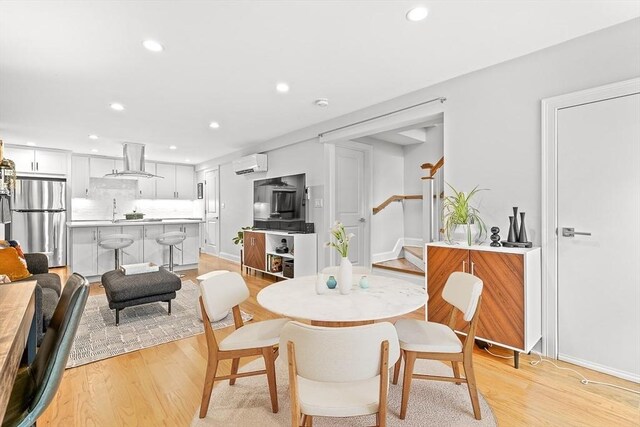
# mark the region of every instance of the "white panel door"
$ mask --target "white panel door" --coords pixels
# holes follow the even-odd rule
[[[36,171],[40,173],[66,175],[68,171],[67,169],[68,161],[68,154],[63,152],[36,150],[35,153]]]
[[[558,358],[564,360],[630,379],[640,380],[640,278],[640,94],[626,96],[567,108],[558,111],[557,124],[558,166]],[[564,236],[563,228],[572,228],[577,232],[591,235],[577,234],[572,237]]]
[[[121,264],[132,264],[144,262],[143,256],[144,234],[144,230],[143,226],[124,226],[122,229],[122,233],[131,235],[134,241],[131,246],[123,249],[122,252]]]
[[[157,178],[156,189],[156,197],[159,199],[176,199],[176,170],[175,165],[171,164],[158,163],[156,166],[156,174],[164,178]]]
[[[218,256],[219,250],[219,169],[205,172],[205,213],[206,217],[204,226],[205,240],[204,252]]]
[[[72,192],[72,198],[85,198],[89,197],[89,186],[90,182],[89,173],[89,157],[83,156],[72,156],[71,180]]]
[[[71,232],[72,271],[87,276],[93,276],[97,275],[97,229],[93,227],[81,228],[73,228]]]
[[[35,172],[35,157],[34,150],[30,149],[14,147],[8,147],[4,146],[4,157],[11,160],[15,163],[16,171],[19,172]]]
[[[176,174],[175,184],[176,192],[176,198],[186,200],[191,200],[195,199],[195,170],[193,166],[177,165],[175,166]]]
[[[156,237],[164,233],[164,225],[144,225],[144,232],[143,255],[143,262],[152,262],[158,265],[163,265],[164,261],[163,253],[164,251],[164,246],[160,245],[155,241]]]
[[[344,224],[347,233],[352,233],[356,236],[350,241],[349,257],[353,265],[369,265],[368,238],[366,192],[367,185],[365,171],[365,153],[360,150],[336,146],[335,157],[335,219]],[[338,255],[334,254],[334,265],[339,265]]]

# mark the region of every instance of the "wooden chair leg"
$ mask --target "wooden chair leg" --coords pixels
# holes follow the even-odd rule
[[[270,397],[271,397],[272,409],[273,413],[278,413],[277,387],[276,380],[275,361],[273,349],[272,347],[267,347],[262,349],[262,353],[265,361],[265,365],[267,373]]]
[[[404,420],[406,416],[407,407],[408,405],[409,395],[412,378],[415,362],[417,356],[417,352],[404,351],[405,359],[405,363],[402,390],[402,397],[401,404],[400,419]]]
[[[233,360],[232,358],[231,373],[232,375],[237,374],[239,365],[239,358],[234,358]],[[236,380],[235,378],[231,378],[230,380],[229,378],[229,385],[234,385]]]
[[[460,378],[459,366],[458,362],[454,361],[451,361],[453,372],[455,378]],[[457,382],[454,384],[460,385],[461,383],[462,382]]]
[[[463,365],[467,382],[467,384],[475,418],[480,421],[481,415],[478,394],[476,386],[475,377],[471,358],[465,357],[463,361]]]
[[[398,360],[394,366],[394,373],[392,381],[392,384],[397,385],[401,366],[401,363],[403,355],[403,351],[401,349],[401,353],[400,356]]]
[[[207,363],[207,367],[204,386],[203,389],[203,393],[200,410],[199,417],[204,418],[207,414],[211,396],[212,390],[214,383],[218,365],[218,361],[217,357],[213,357],[209,353],[209,358]]]
[[[306,427],[312,427],[313,425],[313,417],[310,415],[306,415],[306,421],[304,425]]]

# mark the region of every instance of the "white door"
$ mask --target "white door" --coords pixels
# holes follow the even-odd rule
[[[63,152],[53,151],[36,150],[35,153],[36,171],[41,173],[65,175],[67,174],[67,164],[68,154]]]
[[[162,178],[157,178],[156,191],[156,197],[159,199],[175,199],[176,197],[175,193],[176,189],[176,170],[175,165],[171,164],[157,163],[156,167],[157,175],[164,177]]]
[[[206,215],[204,227],[205,239],[204,252],[215,255],[219,254],[219,198],[219,169],[205,172],[205,215]]]
[[[72,156],[71,180],[72,190],[72,198],[89,198],[89,186],[90,182],[89,173],[89,157],[83,156]]]
[[[73,228],[71,232],[71,237],[72,243],[71,247],[72,253],[72,271],[76,272],[85,276],[93,276],[97,275],[97,229],[93,227],[81,228]]]
[[[163,265],[164,261],[163,253],[165,246],[161,245],[156,242],[156,237],[164,233],[164,225],[144,225],[143,258],[144,262],[152,262],[157,265]]]
[[[557,118],[558,228],[558,358],[594,369],[630,379],[640,381],[640,335],[637,330],[640,323],[640,93],[576,106],[559,110]],[[571,233],[564,228],[573,228],[576,233],[573,237],[564,236]]]
[[[195,199],[195,169],[194,166],[176,165],[176,198],[181,199],[187,200],[191,200]]]
[[[34,150],[30,149],[14,147],[4,147],[4,157],[11,160],[15,163],[16,171],[19,172],[35,172],[35,157]]]
[[[349,258],[354,265],[369,266],[369,219],[367,199],[368,195],[368,175],[365,170],[365,152],[357,149],[336,146],[335,153],[335,219],[344,225],[347,233],[355,234],[350,243],[349,252]],[[338,255],[334,254],[334,265],[339,264]]]
[[[182,265],[196,264],[198,263],[199,249],[199,237],[200,235],[199,230],[200,224],[184,224],[182,227],[183,232],[187,235],[182,245]]]

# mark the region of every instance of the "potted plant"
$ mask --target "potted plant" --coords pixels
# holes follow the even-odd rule
[[[475,243],[479,243],[483,241],[487,234],[486,226],[480,215],[479,210],[471,204],[472,200],[477,193],[483,190],[476,186],[468,194],[457,190],[452,185],[447,184],[454,194],[444,198],[443,205],[443,226],[445,234],[445,239],[447,243],[465,243],[470,246]]]
[[[341,294],[347,294],[351,292],[352,280],[352,265],[348,257],[350,240],[356,236],[352,233],[347,233],[342,223],[336,222],[329,232],[331,237],[336,240],[325,243],[325,246],[335,248],[341,257],[338,275],[338,286]]]
[[[240,246],[240,251],[241,271],[242,271],[244,267],[243,253],[244,231],[247,230],[251,230],[254,228],[251,226],[248,226],[244,227],[240,227],[242,228],[238,231],[236,236],[232,239],[233,243]]]

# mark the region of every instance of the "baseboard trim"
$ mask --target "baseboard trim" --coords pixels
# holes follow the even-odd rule
[[[224,252],[219,252],[218,257],[235,263],[240,264],[240,256],[238,255],[228,253]]]
[[[640,383],[640,375],[637,375],[630,372],[623,371],[588,361],[565,355],[560,353],[558,356],[558,360],[559,360],[590,369],[617,377],[637,383]]]
[[[391,251],[372,254],[372,263],[382,262],[391,260],[396,259],[399,257],[403,247],[406,246],[423,246],[423,242],[422,239],[414,238],[408,238],[404,237],[398,239],[395,244],[393,249]]]

